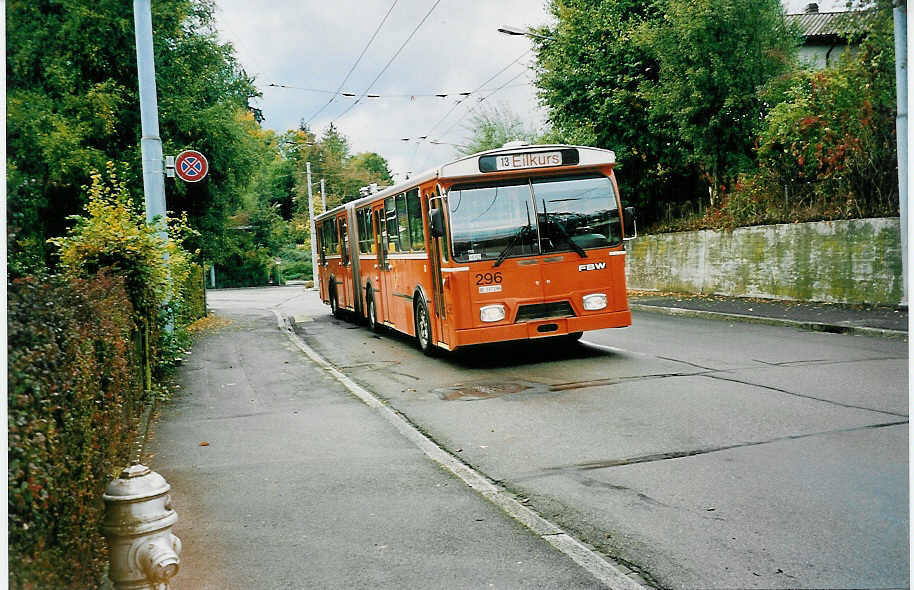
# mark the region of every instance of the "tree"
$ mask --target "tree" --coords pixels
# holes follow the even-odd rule
[[[46,258],[46,238],[65,233],[68,216],[77,213],[86,200],[81,187],[89,184],[91,172],[103,170],[108,160],[128,163],[127,181],[134,200],[142,201],[139,116],[133,14],[121,0],[100,0],[88,4],[79,0],[12,0],[7,7],[8,189],[8,213],[11,257]],[[207,258],[217,258],[224,249],[224,225],[242,187],[247,183],[259,156],[248,140],[247,100],[257,94],[250,79],[236,63],[230,45],[219,43],[214,28],[214,3],[210,0],[163,0],[153,3],[160,127],[166,155],[191,146],[208,155],[211,172],[205,181],[191,185],[169,183],[166,189],[168,210],[188,213],[191,223],[205,234],[190,247],[201,249]]]
[[[648,38],[641,31],[660,21],[663,5],[653,0],[552,0],[550,8],[556,19],[555,26],[538,31],[547,39],[537,42],[536,82],[541,100],[548,110],[548,117],[553,129],[548,138],[558,142],[589,145],[613,150],[616,154],[623,199],[639,207],[639,216],[649,220],[658,217],[664,203],[688,199],[696,192],[698,177],[686,160],[686,146],[680,139],[667,111],[652,109],[649,94],[657,82],[658,62]]]
[[[387,160],[378,154],[373,152],[362,152],[353,156],[350,160],[350,164],[357,170],[362,170],[370,174],[376,175],[384,184],[392,184],[393,181]]]
[[[658,83],[648,93],[651,111],[668,114],[688,152],[688,160],[697,166],[711,187],[712,196],[731,187],[739,172],[750,169],[754,163],[753,144],[766,108],[759,96],[760,89],[772,79],[790,71],[799,37],[787,26],[780,0],[667,0],[663,3],[664,15],[647,29],[646,36],[660,67]]]
[[[321,178],[325,180],[327,208],[331,208],[357,198],[361,187],[374,183],[385,186],[393,182],[386,159],[374,152],[365,152],[351,156],[348,140],[332,123],[319,140],[315,135],[305,128],[287,132],[280,140],[281,148],[288,158],[294,162],[295,191],[301,214],[307,212],[307,200],[308,190],[306,176],[306,163],[311,162],[313,190]],[[314,211],[321,212],[321,207],[317,206]]]
[[[457,148],[458,153],[466,155],[502,147],[505,143],[518,140],[532,142],[536,140],[536,132],[526,127],[522,119],[506,106],[501,106],[475,112],[467,128],[472,133],[468,145]]]
[[[769,179],[769,192],[783,192],[785,186],[797,206],[802,206],[804,199],[821,200],[847,217],[897,214],[898,198],[897,162],[895,129],[896,103],[893,20],[891,0],[866,5],[867,10],[845,13],[850,28],[862,35],[858,51],[844,56],[837,66],[821,71],[798,71],[788,79],[778,104],[767,114],[760,131],[758,151],[762,177]]]

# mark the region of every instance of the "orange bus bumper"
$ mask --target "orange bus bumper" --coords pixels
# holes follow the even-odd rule
[[[471,345],[510,340],[541,338],[562,335],[570,333],[620,327],[626,327],[631,325],[631,314],[630,310],[575,317],[545,319],[527,322],[461,330],[456,330],[456,341],[450,348]]]

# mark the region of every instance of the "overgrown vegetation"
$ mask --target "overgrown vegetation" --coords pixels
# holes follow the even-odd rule
[[[860,50],[846,54],[836,67],[814,72],[794,58],[800,32],[789,27],[778,0],[552,0],[551,7],[557,25],[540,31],[546,38],[538,41],[537,86],[549,113],[553,139],[615,150],[626,202],[637,205],[643,230],[665,231],[899,214],[894,125],[895,101],[892,0],[856,1],[842,23],[848,37]]]
[[[99,583],[107,558],[106,545],[97,528],[103,515],[101,492],[115,470],[129,463],[139,417],[146,399],[139,352],[133,341],[133,307],[122,280],[104,271],[88,279],[41,275],[18,279],[8,284],[8,368],[9,456],[8,479],[9,527],[9,583],[12,588],[95,588]]]
[[[357,196],[360,185],[391,182],[386,160],[374,153],[351,154],[345,137],[333,127],[319,138],[305,128],[280,134],[261,128],[262,114],[248,102],[259,93],[236,59],[231,45],[218,41],[213,0],[160,0],[153,4],[160,132],[165,155],[191,148],[204,152],[210,165],[206,180],[191,184],[166,180],[168,240],[147,225],[144,219],[133,13],[117,0],[12,0],[7,7],[7,216],[9,316],[9,584],[15,588],[90,588],[98,586],[106,552],[98,532],[104,484],[129,461],[140,411],[153,399],[174,360],[187,354],[192,324],[204,314],[203,263],[215,266],[219,285],[251,286],[311,275],[304,165],[312,162],[315,182],[326,177],[328,207]]]
[[[90,588],[98,585],[106,562],[105,543],[97,531],[103,509],[101,491],[117,470],[130,462],[140,414],[155,397],[161,379],[176,357],[183,356],[190,341],[186,328],[203,314],[202,270],[179,243],[193,234],[180,219],[170,225],[170,240],[158,235],[133,203],[127,185],[112,163],[105,173],[92,173],[85,214],[78,216],[65,236],[50,240],[59,255],[59,274],[40,271],[8,282],[9,434],[10,464],[9,475],[10,585],[15,588]]]

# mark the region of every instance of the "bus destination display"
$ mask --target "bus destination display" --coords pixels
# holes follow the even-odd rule
[[[479,161],[479,168],[481,172],[491,172],[564,166],[578,164],[580,158],[576,149],[562,149],[553,151],[529,152],[480,156]]]

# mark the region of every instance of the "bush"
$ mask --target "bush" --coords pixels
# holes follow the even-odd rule
[[[898,188],[895,125],[895,91],[892,2],[879,0],[871,11],[850,14],[866,27],[865,35],[856,54],[850,54],[835,67],[816,72],[800,70],[771,84],[763,95],[776,103],[762,122],[758,140],[758,168],[740,177],[738,183],[722,198],[719,206],[696,215],[685,215],[650,228],[655,231],[675,231],[701,229],[724,229],[747,225],[889,216],[898,216]]]
[[[895,86],[892,5],[884,2],[858,19],[866,25],[866,34],[856,55],[844,59],[835,67],[816,72],[801,71],[795,74],[785,93],[785,100],[773,108],[766,118],[760,135],[758,152],[760,167],[783,196],[786,189],[788,203],[799,209],[808,208],[819,202],[819,208],[846,217],[897,215],[898,189],[895,126]]]
[[[267,285],[270,278],[270,264],[268,254],[256,250],[239,253],[235,253],[230,256],[221,264],[216,266],[216,279],[217,287],[223,288],[230,287],[251,287]]]
[[[312,263],[310,261],[298,261],[282,266],[282,273],[284,280],[306,280],[312,278]]]
[[[65,237],[50,240],[59,250],[62,274],[54,277],[40,271],[8,282],[9,502],[10,585],[15,588],[89,588],[98,586],[107,561],[105,543],[98,530],[104,511],[102,495],[106,483],[131,460],[140,413],[155,394],[152,379],[183,353],[190,342],[185,327],[203,314],[202,272],[178,242],[189,233],[182,219],[172,224],[170,234],[178,239],[165,240],[148,226],[129,198],[127,187],[118,177],[114,165],[109,163],[106,177],[93,173],[86,216],[75,216],[75,224]],[[173,322],[173,334],[163,328]]]
[[[91,175],[91,185],[88,189],[87,215],[71,217],[76,222],[66,236],[48,240],[57,247],[63,271],[70,277],[88,277],[104,269],[124,277],[126,290],[134,311],[134,319],[145,342],[143,347],[146,365],[150,371],[161,371],[169,365],[180,351],[181,343],[187,340],[181,333],[182,328],[194,320],[193,304],[186,290],[195,268],[189,253],[182,248],[181,241],[195,232],[188,227],[184,218],[169,221],[169,240],[157,233],[155,228],[148,226],[141,211],[132,201],[126,184],[118,175],[115,165],[109,161],[106,175],[96,172]],[[167,334],[164,328],[168,323],[174,326],[175,334]]]
[[[95,588],[99,583],[107,561],[106,545],[98,530],[104,509],[101,494],[115,471],[129,462],[138,420],[144,401],[138,354],[131,340],[133,308],[120,278],[101,273],[90,279],[54,277],[29,277],[8,283],[8,429],[9,581],[12,588]]]

